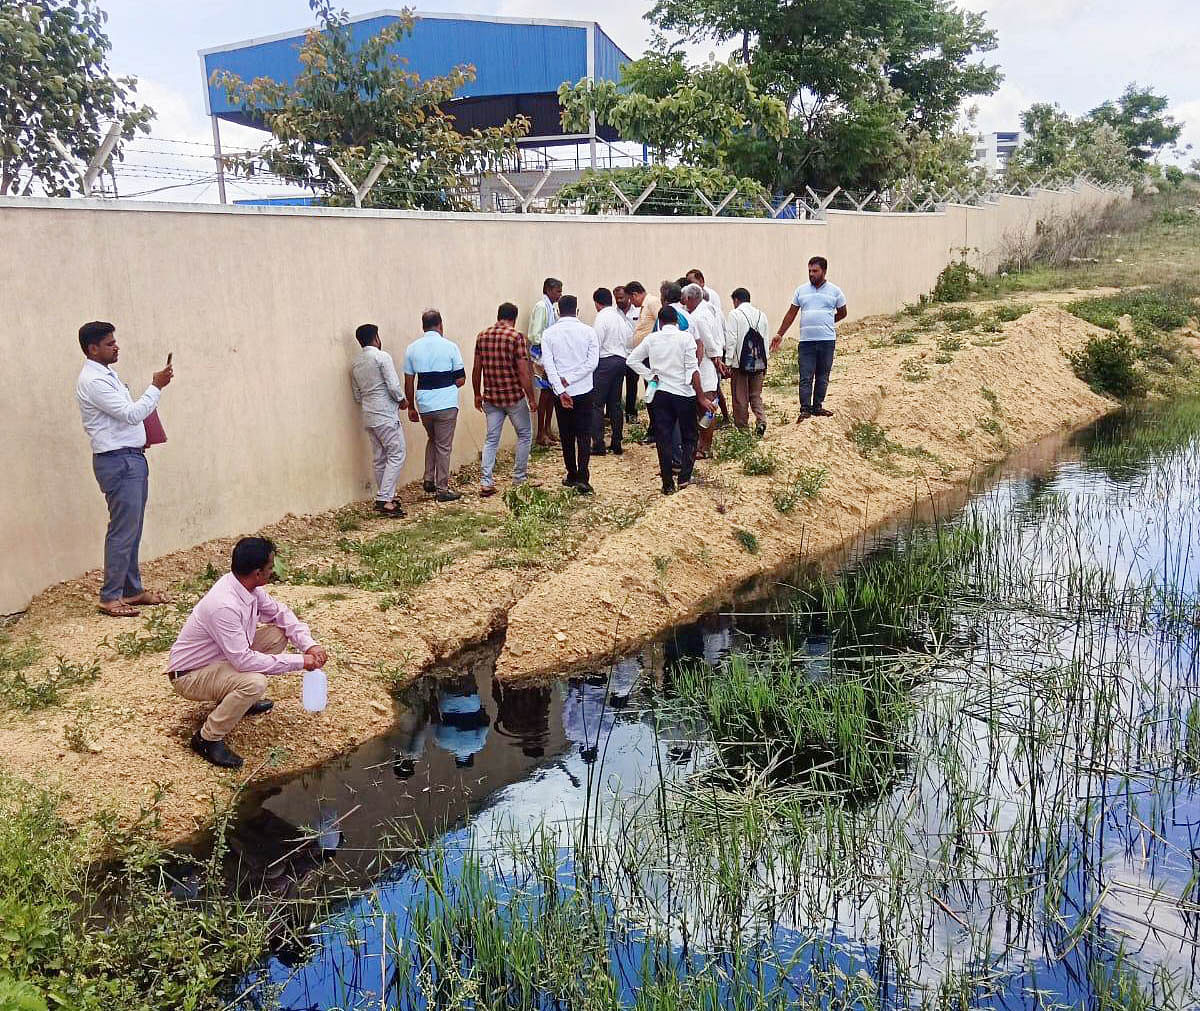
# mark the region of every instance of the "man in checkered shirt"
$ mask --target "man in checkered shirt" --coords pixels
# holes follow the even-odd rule
[[[519,312],[514,304],[505,301],[498,309],[497,322],[477,336],[475,345],[472,380],[476,409],[486,414],[487,431],[482,456],[480,497],[495,495],[494,467],[505,419],[510,420],[518,436],[513,481],[519,485],[526,481],[532,441],[531,406],[537,403],[526,339],[514,326]]]

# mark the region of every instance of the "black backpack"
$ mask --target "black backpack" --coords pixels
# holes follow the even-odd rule
[[[745,336],[739,361],[737,366],[744,371],[763,371],[766,366],[766,345],[763,337],[755,327],[750,326]],[[749,325],[749,317],[742,313]]]

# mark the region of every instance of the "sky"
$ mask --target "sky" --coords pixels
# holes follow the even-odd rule
[[[999,36],[999,48],[986,58],[1000,65],[1006,79],[995,95],[977,100],[979,128],[985,131],[1017,128],[1019,112],[1036,101],[1056,102],[1076,116],[1117,95],[1133,80],[1169,97],[1172,113],[1186,124],[1183,141],[1195,144],[1195,150],[1182,158],[1183,164],[1200,155],[1200,75],[1196,74],[1195,40],[1200,38],[1200,3],[1195,0],[1145,0],[1131,8],[1126,0],[959,0],[962,6],[982,12]],[[158,162],[180,166],[178,182],[211,165],[198,145],[211,143],[211,129],[205,116],[198,50],[297,28],[313,23],[306,0],[100,0],[109,17],[108,32],[113,45],[111,64],[114,72],[138,76],[140,98],[158,111],[152,135],[163,140],[138,145],[142,152],[167,152]],[[433,0],[434,6],[419,9],[524,17],[545,17],[586,20],[597,17],[598,4],[582,0]],[[643,19],[651,0],[611,0],[598,8],[601,27],[632,57],[642,54],[652,27]],[[222,139],[226,148],[259,143],[262,134],[222,124]],[[379,10],[386,0],[341,0],[353,15]],[[179,196],[212,199],[211,187],[180,187]],[[691,52],[702,60],[715,47],[702,45]],[[164,185],[147,170],[145,187]],[[126,194],[140,181],[124,181]],[[131,152],[128,162],[136,164],[139,157]]]

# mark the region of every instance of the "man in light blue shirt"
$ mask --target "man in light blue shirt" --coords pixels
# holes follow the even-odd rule
[[[404,357],[405,395],[408,400],[410,421],[422,423],[427,433],[423,487],[426,492],[435,495],[437,502],[457,501],[462,496],[449,488],[450,460],[458,412],[458,391],[465,383],[465,365],[458,347],[444,336],[441,313],[431,309],[422,314],[423,336],[408,347]]]
[[[798,288],[771,344],[771,351],[777,350],[797,314],[802,314],[798,352],[800,413],[797,424],[813,416],[828,417],[833,413],[823,407],[834,356],[837,323],[847,316],[846,298],[839,288],[826,280],[827,260],[817,255],[808,261],[809,283]]]

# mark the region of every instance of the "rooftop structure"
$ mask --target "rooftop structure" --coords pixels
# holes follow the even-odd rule
[[[984,167],[990,176],[999,176],[1003,174],[1010,158],[1016,148],[1024,139],[1024,134],[1020,131],[1002,131],[978,135],[976,139],[975,156],[976,163]]]
[[[595,22],[527,19],[417,12],[411,35],[400,39],[392,50],[407,61],[406,68],[423,78],[444,75],[457,66],[472,65],[477,75],[446,108],[460,129],[495,127],[520,114],[530,119],[531,130],[520,146],[545,148],[552,145],[590,143],[594,162],[596,139],[616,140],[615,132],[593,126],[586,134],[566,134],[561,127],[556,89],[564,82],[619,79],[621,68],[630,59]],[[215,144],[220,145],[219,124],[222,120],[252,126],[257,124],[212,82],[215,72],[230,71],[246,81],[265,76],[284,83],[294,82],[300,72],[299,52],[309,28],[202,50],[206,113],[212,118]],[[352,38],[363,41],[404,17],[402,10],[382,10],[349,19]]]

